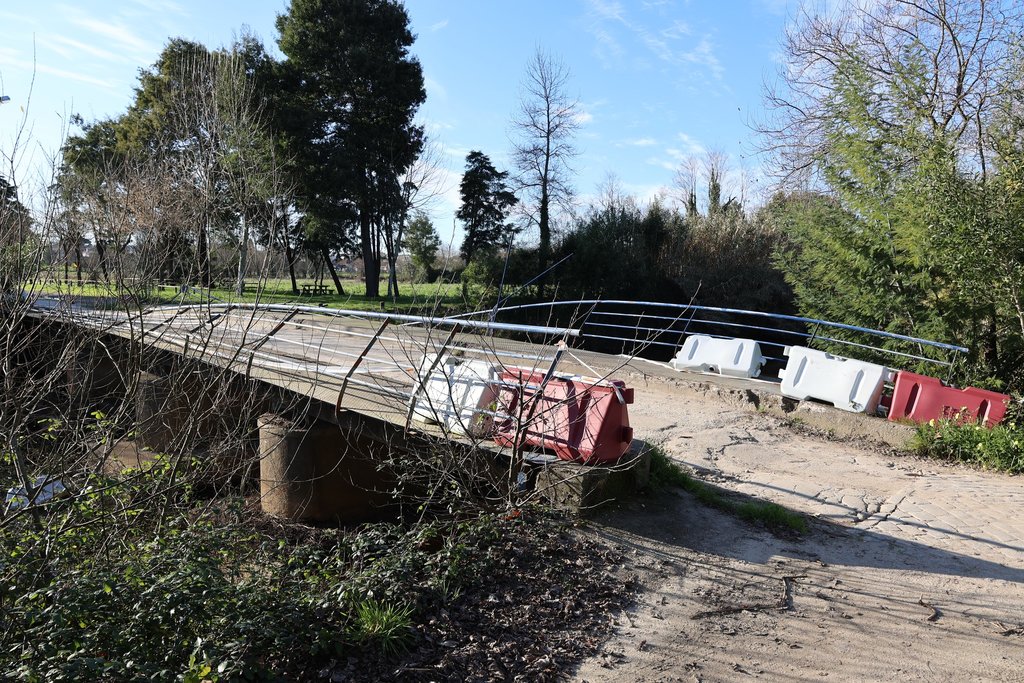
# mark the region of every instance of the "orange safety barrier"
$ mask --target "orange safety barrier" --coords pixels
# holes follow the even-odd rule
[[[498,394],[498,413],[509,416],[497,424],[493,440],[504,446],[528,445],[551,450],[562,460],[596,463],[617,461],[631,444],[633,431],[629,425],[627,405],[633,403],[633,391],[617,380],[606,381],[574,376],[556,375],[549,379],[541,394],[536,393],[543,383],[544,374],[518,368],[511,368],[501,372],[501,384]]]
[[[1010,397],[1004,394],[977,388],[959,389],[945,385],[939,379],[899,370],[896,376],[888,419],[893,421],[905,418],[921,423],[931,420],[948,419],[964,422],[976,421],[987,426],[997,425],[1005,415]]]

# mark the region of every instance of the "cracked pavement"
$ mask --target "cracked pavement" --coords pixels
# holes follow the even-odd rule
[[[629,413],[638,438],[661,444],[672,457],[694,469],[702,478],[731,490],[768,500],[835,524],[870,530],[897,538],[905,538],[972,557],[1003,564],[1009,569],[1024,570],[1024,516],[1015,512],[1024,509],[1024,479],[898,454],[854,440],[826,441],[814,435],[791,430],[782,420],[743,409],[692,410],[697,400],[675,400],[689,418],[665,424],[665,414],[657,402],[637,401]]]

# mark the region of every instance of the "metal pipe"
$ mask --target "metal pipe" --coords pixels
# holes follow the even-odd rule
[[[909,342],[922,344],[946,350],[968,353],[968,348],[904,335],[851,325],[789,315],[737,309],[659,302],[640,302],[636,301],[591,299],[582,300],[524,304],[508,307],[503,307],[500,311],[510,311],[530,308],[549,307],[556,305],[579,305],[600,304],[642,306],[699,310],[703,311],[758,316],[810,324],[815,324]]]
[[[296,306],[280,304],[226,304],[217,304],[181,307],[158,307],[153,311],[172,310],[183,308],[200,308],[204,310],[232,307],[237,310],[251,309],[282,312],[297,311],[337,317],[354,317],[358,319],[389,320],[395,321],[416,322],[427,325],[463,327],[473,329],[490,329],[503,331],[532,333],[559,336],[579,337],[579,330],[571,328],[522,325],[506,323],[489,323],[485,321],[463,320],[449,317],[443,318],[427,317],[393,313],[384,313],[304,306]]]
[[[661,316],[649,314],[623,313],[600,311],[595,311],[592,315],[596,316],[617,317],[626,317],[647,318],[657,320],[684,321],[690,324],[698,324],[717,325],[729,327],[736,327],[796,336],[807,338],[811,336],[808,332],[760,326],[744,323],[691,318],[691,319],[669,316]],[[683,331],[665,327],[664,332],[679,333]],[[598,326],[603,324],[601,323],[587,321],[586,325]]]

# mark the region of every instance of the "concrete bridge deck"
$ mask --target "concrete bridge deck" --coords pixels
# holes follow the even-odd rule
[[[542,372],[554,367],[555,371],[594,377],[620,379],[636,389],[637,401],[643,401],[643,384],[653,379],[720,396],[727,395],[778,415],[796,412],[803,421],[841,435],[863,435],[897,447],[907,440],[909,429],[879,419],[806,402],[798,404],[780,396],[778,381],[743,379],[678,371],[665,364],[634,356],[610,354],[575,348],[574,329],[498,325],[497,336],[489,336],[480,322],[416,319],[401,316],[311,308],[216,305],[212,306],[160,307],[130,314],[81,308],[38,309],[35,316],[76,324],[216,366],[322,402],[341,411],[350,411],[406,427],[424,356],[442,351],[502,367],[516,366]],[[558,343],[567,342],[564,353],[558,354]],[[515,329],[518,340],[506,336]]]

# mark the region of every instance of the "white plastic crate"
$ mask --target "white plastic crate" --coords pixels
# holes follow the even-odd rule
[[[674,368],[678,370],[715,373],[732,377],[751,378],[759,376],[765,360],[762,355],[758,343],[749,339],[723,339],[702,335],[692,335],[685,340],[682,347],[670,364]]]
[[[783,396],[800,400],[811,398],[827,402],[842,410],[872,414],[876,412],[885,382],[892,380],[893,371],[883,366],[833,355],[825,352],[797,346],[784,349],[788,359],[786,367],[778,373],[781,379],[781,392]]]
[[[493,422],[492,417],[484,411],[493,411],[496,404],[498,372],[486,362],[478,360],[463,360],[449,357],[435,367],[416,402],[413,417],[419,421],[443,424],[450,433],[480,436],[489,432]],[[427,354],[420,364],[420,375],[432,365],[436,356]]]

